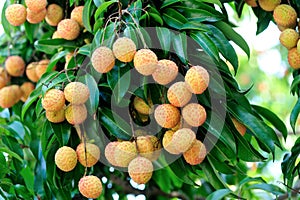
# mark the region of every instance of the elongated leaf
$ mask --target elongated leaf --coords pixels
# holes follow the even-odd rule
[[[296,78],[295,76],[292,82],[292,83],[290,88],[292,89],[290,89],[292,94],[295,95],[295,94],[299,89],[300,80],[300,76],[296,76]]]
[[[219,1],[221,0],[198,0],[196,1],[203,2],[216,4],[221,7],[223,6],[221,2]]]
[[[7,0],[6,2],[5,0],[5,2],[2,9],[1,16],[1,24],[4,30],[4,31],[9,38],[11,38],[10,32],[11,26],[8,21],[5,15],[5,11],[8,5],[9,5]]]
[[[60,146],[64,146],[67,145],[68,142],[71,134],[71,128],[67,122],[63,122],[65,123],[61,123],[55,124],[56,123],[51,123],[51,126],[54,132],[54,133],[56,136],[60,145]]]
[[[229,189],[222,189],[218,190],[210,194],[206,199],[207,200],[218,200],[222,199],[232,193],[233,192]]]
[[[180,0],[166,0],[164,1],[163,2],[163,3],[161,7],[161,9],[167,7],[168,7],[174,4],[179,3],[182,1]]]
[[[92,6],[93,1],[91,0],[87,0],[85,3],[83,11],[83,15],[82,18],[84,26],[85,27],[87,31],[91,32],[93,31],[92,29],[90,20],[92,15]]]
[[[206,180],[216,189],[222,189],[227,188],[225,183],[221,176],[220,175],[215,169],[212,164],[207,161],[201,163],[202,169],[206,177]]]
[[[169,51],[170,51],[172,41],[173,37],[173,33],[172,32],[171,33],[169,29],[160,27],[156,27],[157,36],[159,40],[161,47],[162,50],[164,50],[165,54]]]
[[[45,52],[45,53],[49,54],[53,54],[57,52],[57,50],[61,48],[62,47],[74,49],[76,48],[76,45],[74,41],[69,41],[62,39],[53,39],[51,40],[47,39],[45,40],[39,40],[34,43],[35,48],[39,51]]]
[[[12,151],[7,148],[3,147],[0,147],[0,152],[4,152],[8,154],[10,156],[15,158],[21,162],[22,164],[23,162],[23,160],[19,155]]]
[[[175,53],[178,55],[180,60],[185,64],[187,64],[188,60],[187,53],[187,37],[185,33],[181,33],[179,34],[174,36],[172,43],[173,48]]]
[[[300,99],[298,99],[298,100],[293,108],[293,109],[290,116],[290,124],[292,128],[294,133],[295,133],[295,128],[299,114],[300,110]]]
[[[173,28],[180,30],[184,24],[188,22],[188,20],[180,13],[174,9],[168,8],[164,11],[164,12],[162,16],[167,25],[168,25]]]
[[[285,193],[285,191],[279,187],[275,185],[266,183],[262,183],[258,184],[254,184],[247,187],[245,189],[249,190],[254,189],[259,189],[263,190],[267,192],[269,192],[277,196],[277,195],[281,195]]]
[[[100,16],[106,11],[108,7],[114,3],[118,2],[116,1],[118,0],[111,0],[106,2],[105,2],[100,5],[97,9],[94,16],[95,20],[96,21],[99,17]]]
[[[34,41],[34,39],[37,29],[38,31],[39,25],[37,24],[32,24],[26,21],[24,24],[25,28],[25,32],[26,36],[30,42],[31,43],[35,42]]]

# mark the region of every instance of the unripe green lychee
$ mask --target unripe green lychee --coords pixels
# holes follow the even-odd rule
[[[116,146],[114,155],[115,161],[117,165],[115,166],[124,167],[128,167],[128,165],[137,155],[137,153],[136,144],[132,142],[128,141],[122,141]]]
[[[187,105],[182,109],[182,116],[185,121],[190,125],[194,127],[196,127],[200,126],[205,122],[206,118],[206,111],[204,107],[197,103],[191,103]]]
[[[299,39],[299,35],[297,31],[293,29],[285,29],[285,30],[281,32],[280,36],[279,40],[280,39],[281,44],[287,48],[288,49],[289,49],[293,48],[297,46],[297,43]]]
[[[105,157],[109,163],[115,166],[117,166],[117,162],[115,160],[115,155],[114,157],[115,151],[115,150],[117,146],[120,142],[118,141],[113,141],[115,142],[110,142],[106,145],[105,150]]]
[[[119,60],[123,62],[131,62],[133,59],[136,52],[136,46],[134,42],[129,38],[125,37],[120,37],[122,38],[118,38],[113,44],[113,48],[112,49],[115,57]]]
[[[50,4],[47,8],[47,13],[45,19],[48,24],[52,26],[57,26],[59,22],[63,19],[64,14],[63,10],[59,5],[55,4]]]
[[[263,10],[268,11],[273,11],[279,4],[280,6],[281,1],[282,0],[258,0],[260,6]]]
[[[153,144],[150,138],[146,136],[140,136],[136,138],[136,144],[139,155],[146,158],[150,159],[152,156],[154,150],[153,145]]]
[[[206,148],[204,144],[200,141],[195,139],[190,149],[183,153],[185,154],[183,154],[185,161],[191,165],[197,165],[201,163],[205,158],[207,151],[206,153]]]
[[[0,67],[0,89],[1,89],[7,85],[10,81],[10,79],[11,79],[6,70],[2,67]]]
[[[152,75],[157,68],[158,66],[158,59],[155,53],[149,49],[141,49],[137,51],[134,56],[134,66],[137,71],[141,74],[145,76]]]
[[[112,50],[107,47],[102,46],[102,47],[97,48],[93,53],[91,59],[92,65],[97,72],[102,73],[106,73],[108,72],[114,67],[115,63],[115,58],[113,54]]]
[[[209,84],[209,74],[206,69],[200,66],[192,66],[187,72],[185,76],[185,82],[187,83],[188,87],[193,94],[202,94],[207,88]]]
[[[180,113],[178,109],[172,105],[170,104],[162,104],[157,107],[154,112],[154,117],[157,123],[161,126],[165,128],[172,128],[177,125],[180,119]]]
[[[277,25],[288,28],[293,28],[296,26],[297,20],[297,14],[294,8],[289,5],[285,4],[280,4],[282,5],[277,6],[274,11],[273,14],[274,19],[277,24]]]
[[[55,156],[55,163],[57,167],[61,170],[65,172],[68,172],[74,169],[77,163],[77,156],[75,150],[70,147],[66,146],[63,146],[56,151]]]
[[[81,104],[85,103],[88,99],[90,95],[90,93],[89,88],[84,84],[80,82],[72,82],[67,84],[64,90],[65,99],[71,103],[72,104]]]
[[[10,5],[6,8],[5,13],[6,18],[11,25],[15,26],[19,26],[23,24],[26,20],[26,16],[27,14],[25,6],[24,6],[21,4],[13,4],[11,5]]]
[[[80,27],[76,20],[68,19],[63,19],[58,23],[57,28],[58,35],[59,35],[64,39],[69,40],[73,40],[77,38],[79,36],[80,32]]]
[[[22,92],[21,101],[25,102],[28,98],[31,93],[35,88],[35,85],[33,83],[29,82],[24,82],[20,87],[20,88]]]
[[[87,116],[87,110],[85,104],[81,104],[77,105],[69,104],[66,109],[65,112],[65,117],[68,122],[73,125],[80,124],[84,122],[86,120]]]
[[[87,167],[91,167],[95,165],[98,161],[100,158],[100,150],[97,145],[89,143],[81,143],[77,146],[76,151],[78,160],[83,166]]]
[[[84,197],[94,199],[98,198],[101,195],[102,191],[102,184],[99,178],[95,176],[91,175],[87,176],[85,176],[81,178],[78,184],[78,187],[80,192]]]
[[[47,91],[42,99],[42,105],[45,110],[53,111],[57,111],[62,110],[65,104],[65,99],[63,91],[62,91],[58,89],[51,89]]]
[[[47,4],[47,0],[25,0],[25,1],[27,8],[28,8],[32,11],[35,12],[39,12],[45,8],[46,8]]]
[[[153,171],[153,165],[151,161],[149,159],[142,157],[139,156],[131,161],[129,164],[128,169],[129,176],[131,177],[133,181],[139,184],[144,184],[148,182],[151,179]]]
[[[173,84],[172,84],[168,90],[167,93],[167,97],[170,103],[174,106],[178,107],[182,107],[186,105],[191,99],[192,98],[192,94],[187,85],[185,82],[177,82]]]
[[[75,22],[76,20],[78,24],[82,27],[84,26],[83,21],[83,17],[82,19],[84,6],[78,6],[74,8],[71,13],[71,19],[75,20]]]
[[[297,50],[297,48],[293,48],[289,50],[288,55],[288,61],[290,65],[293,69],[299,69],[300,67],[300,54]]]
[[[46,59],[39,61],[37,65],[35,67],[36,74],[39,80],[42,76],[42,75],[46,73],[48,66],[50,62],[50,60]]]
[[[247,130],[246,127],[234,118],[231,118],[232,121],[235,127],[239,133],[243,136],[244,136]]]
[[[20,96],[19,92],[15,89],[13,89],[13,86],[7,86],[0,89],[0,107],[5,108],[9,108],[13,106],[20,100]],[[19,86],[14,86],[17,87]]]
[[[170,60],[164,59],[158,61],[158,65],[157,68],[152,75],[153,79],[158,83],[162,85],[166,85],[173,81],[177,76],[178,72],[178,67],[175,62],[174,62]]]
[[[18,77],[23,75],[25,70],[25,63],[22,57],[18,56],[10,56],[6,59],[5,64],[5,68],[8,74],[14,77]]]
[[[65,119],[65,106],[60,110],[56,111],[52,111],[46,110],[46,117],[48,120],[49,121],[53,123],[60,123],[64,121]]]
[[[145,102],[143,99],[137,96],[135,97],[134,98],[133,104],[135,109],[140,113],[144,115],[148,115],[152,113],[152,110],[150,106],[146,103]],[[149,103],[152,104],[152,102]]]
[[[41,22],[45,19],[46,13],[47,9],[46,11],[46,8],[45,8],[38,12],[37,13],[32,11],[31,10],[27,8],[27,18],[26,18],[28,22],[32,24],[36,24]]]
[[[26,68],[26,75],[29,80],[33,82],[37,82],[39,79],[39,78],[36,73],[36,67],[38,64],[38,62],[33,62],[29,64],[28,64]]]

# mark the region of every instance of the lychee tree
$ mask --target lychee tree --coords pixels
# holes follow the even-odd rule
[[[245,95],[250,90],[242,91],[234,77],[239,67],[238,57],[231,42],[235,43],[250,57],[250,50],[243,38],[235,32],[223,4],[233,2],[237,13],[241,14],[245,1],[193,0],[126,1],[78,0],[59,1],[53,0],[28,0],[16,2],[7,0],[2,11],[2,23],[5,33],[1,38],[0,61],[4,64],[0,69],[0,116],[1,146],[0,195],[6,199],[81,199],[85,198],[110,199],[117,198],[126,199],[127,195],[143,195],[150,199],[221,199],[226,196],[233,198],[255,199],[260,198],[255,191],[260,190],[270,199],[291,192],[284,187],[267,183],[263,178],[247,176],[248,162],[264,162],[269,159],[275,159],[275,149],[283,149],[280,137],[287,138],[286,126],[274,113],[258,105],[252,105]],[[293,187],[293,178],[298,171],[293,166],[299,153],[296,145],[283,164],[285,178],[289,180],[287,189]],[[258,33],[262,31],[272,18],[271,11],[265,11],[259,7],[252,7],[258,17]],[[292,126],[300,109],[296,106],[291,118]],[[298,93],[297,69],[295,71],[294,93]],[[298,6],[296,1],[291,3],[294,8]]]

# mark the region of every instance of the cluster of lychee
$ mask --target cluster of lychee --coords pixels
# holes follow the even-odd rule
[[[67,146],[60,147],[55,154],[55,163],[57,167],[61,170],[65,172],[69,172],[73,170],[77,165],[77,161],[85,167],[91,167],[95,165],[99,161],[100,157],[100,150],[97,145],[91,143],[83,142],[77,146],[76,151],[72,148]],[[97,198],[101,195],[102,191],[102,185],[101,181],[97,176],[89,175],[84,175],[78,183],[78,187],[81,194],[87,198],[93,198],[93,199]]]

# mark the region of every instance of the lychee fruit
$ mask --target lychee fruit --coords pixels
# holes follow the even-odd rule
[[[185,121],[191,126],[196,127],[200,126],[205,122],[207,115],[206,116],[206,111],[204,107],[197,103],[191,103],[187,105],[182,109],[182,116]]]
[[[176,131],[170,130],[169,130],[165,132],[162,140],[162,144],[164,148],[168,146],[171,141],[173,136],[175,132]],[[174,154],[179,154],[179,152],[175,150],[174,153],[171,149],[173,155]],[[168,149],[167,151],[169,152]]]
[[[273,14],[274,19],[277,24],[277,25],[288,28],[293,28],[296,26],[297,20],[297,14],[294,8],[289,5],[285,4],[280,4],[282,5],[277,6],[274,11]]]
[[[89,88],[84,84],[80,82],[70,82],[72,83],[68,83],[64,89],[64,91],[65,99],[72,104],[82,104],[86,102],[89,98],[90,94]]]
[[[29,82],[24,82],[20,87],[20,88],[22,92],[21,101],[25,102],[28,98],[31,93],[35,88],[35,85],[33,83]]]
[[[7,86],[3,87],[0,91],[0,107],[5,108],[9,108],[15,105],[20,99],[20,93],[17,89],[18,86],[14,85],[16,86]]]
[[[298,52],[296,47],[291,49],[290,49],[288,53],[288,61],[290,65],[293,69],[299,69],[300,67],[300,53]]]
[[[120,37],[122,38],[118,38],[113,44],[113,45],[112,49],[115,57],[119,60],[123,62],[131,62],[133,59],[136,52],[136,46],[134,42],[129,38],[125,37]]]
[[[150,138],[146,136],[140,136],[136,138],[136,144],[139,155],[146,158],[150,159],[152,156],[154,150],[153,145],[153,144]]]
[[[279,4],[280,6],[281,1],[282,0],[258,0],[260,6],[263,10],[268,11],[273,11]]]
[[[47,4],[47,0],[25,0],[25,1],[27,8],[28,8],[32,11],[34,12],[38,12],[44,9],[45,7],[46,9]]]
[[[300,52],[300,38],[297,43],[297,50],[299,54]]]
[[[132,161],[137,155],[137,153],[136,144],[132,142],[128,141],[122,141],[116,146],[114,155],[115,161],[117,165],[115,166],[123,167],[127,167],[131,160]]]
[[[247,127],[246,129],[245,125],[242,124],[238,121],[236,120],[238,119],[232,118],[231,119],[235,127],[239,133],[243,136],[244,136],[247,130]]]
[[[54,31],[53,36],[52,34],[52,39],[61,39],[62,38],[57,31]]]
[[[74,169],[77,163],[77,156],[75,150],[70,147],[66,146],[63,146],[58,149],[55,154],[55,163],[57,167],[61,170],[65,172],[68,172]]]
[[[47,91],[42,99],[42,105],[45,110],[53,111],[57,111],[62,110],[65,104],[65,99],[63,91],[62,91],[58,89],[51,89]]]
[[[117,166],[117,162],[115,160],[115,155],[114,157],[115,151],[115,150],[117,146],[120,142],[118,141],[113,141],[115,142],[110,142],[106,145],[105,150],[105,157],[109,163],[115,166]]]
[[[80,27],[78,23],[74,20],[70,19],[64,19],[60,21],[57,26],[57,31],[60,36],[64,39],[69,40],[73,40],[77,38],[79,36],[80,32]]]
[[[15,94],[15,103],[19,102],[23,94],[23,93],[19,85],[10,85],[11,89]]]
[[[79,191],[84,197],[92,199],[96,199],[101,195],[102,191],[102,184],[99,178],[95,176],[91,175],[87,176],[85,176],[81,178],[78,184]]]
[[[22,57],[18,56],[10,56],[6,59],[5,64],[5,68],[8,74],[14,77],[19,77],[23,75],[25,68],[25,63]]]
[[[65,119],[65,106],[60,110],[56,111],[52,111],[46,110],[46,117],[48,120],[49,121],[53,123],[60,123],[64,121]]]
[[[48,66],[50,62],[50,60],[46,59],[39,61],[37,65],[35,66],[36,74],[39,79],[43,76],[42,75],[46,73]]]
[[[196,139],[193,143],[191,147],[185,152],[183,154],[185,161],[191,165],[197,165],[201,163],[204,160],[207,153],[205,145],[200,141]]]
[[[102,73],[106,73],[110,71],[114,66],[115,64],[115,58],[111,49],[103,46],[98,48],[93,52],[91,59],[92,65],[97,72]]]
[[[62,7],[58,6],[60,5],[54,4],[50,4],[47,8],[47,13],[45,19],[48,24],[52,26],[57,26],[59,22],[63,19],[64,13]]]
[[[256,0],[245,0],[245,3],[252,7],[257,7],[258,6]]]
[[[86,120],[87,116],[87,110],[85,104],[81,104],[77,105],[69,104],[66,109],[65,112],[65,117],[68,122],[73,125],[80,124],[84,122]]]
[[[177,82],[171,85],[167,92],[167,97],[170,103],[174,106],[178,107],[182,107],[186,105],[191,99],[192,98],[192,94],[188,87],[186,83],[181,81],[182,82]]]
[[[7,72],[4,68],[0,67],[0,89],[4,87],[9,83],[11,78],[10,77]]]
[[[77,146],[76,151],[78,160],[83,166],[87,167],[91,167],[95,165],[98,161],[100,158],[100,150],[97,145],[90,143],[81,143]]]
[[[29,80],[33,82],[37,82],[39,80],[39,76],[38,78],[36,71],[36,67],[38,64],[38,62],[33,62],[29,64],[28,64],[26,68],[26,75]]]
[[[299,35],[297,31],[293,29],[285,29],[285,30],[281,32],[280,37],[281,38],[279,38],[282,45],[288,49],[289,49],[293,48],[297,46],[297,43],[299,39]]]
[[[157,137],[153,135],[150,135],[146,137],[150,138],[151,141],[153,146],[153,151],[152,156],[148,158],[149,160],[154,161],[158,159],[161,153],[161,151],[162,145],[160,141]]]
[[[177,125],[180,119],[180,113],[178,109],[172,105],[170,104],[162,104],[157,107],[154,112],[154,117],[157,123],[161,126],[165,128],[172,128]]]
[[[185,82],[187,83],[188,87],[193,94],[202,94],[207,88],[209,84],[209,74],[206,69],[200,66],[192,66],[187,72],[185,76]]]
[[[27,13],[26,10],[25,6],[21,4],[14,4],[10,5],[6,8],[5,13],[6,18],[11,25],[15,26],[19,26],[23,24],[26,20]]]
[[[174,62],[170,60],[164,59],[158,61],[158,65],[157,68],[152,75],[153,79],[158,83],[162,85],[166,85],[173,81],[177,76],[178,74],[178,67],[175,62]]]
[[[133,103],[134,107],[139,113],[144,115],[148,115],[152,113],[152,110],[150,106],[141,98],[137,96],[135,98],[134,96],[134,100]]]
[[[71,19],[72,19],[76,21],[77,21],[78,24],[82,27],[84,26],[83,21],[83,17],[82,19],[83,14],[84,6],[78,6],[74,8],[71,13]]]
[[[158,66],[158,59],[156,55],[152,50],[148,49],[141,49],[137,51],[134,56],[134,66],[137,71],[141,74],[145,76],[148,76],[154,73]]]
[[[27,8],[27,18],[26,18],[29,23],[34,24],[40,23],[40,22],[44,20],[46,15],[46,10],[47,12],[46,8],[45,8],[38,12],[37,13],[32,11]]]
[[[131,161],[128,166],[128,171],[129,175],[133,181],[139,184],[144,184],[148,182],[151,179],[153,171],[153,165],[151,161],[149,159],[142,157],[139,156]]]

